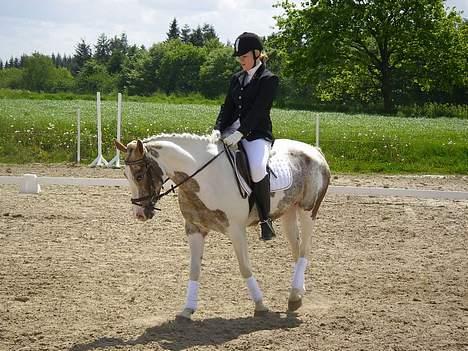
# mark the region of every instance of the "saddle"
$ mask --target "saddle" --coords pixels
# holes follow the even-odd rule
[[[238,143],[237,148],[230,148],[225,145],[224,146],[227,157],[232,167],[234,175],[240,194],[242,198],[249,198],[249,204],[252,209],[254,201],[252,194],[253,181],[251,177],[249,163],[247,154],[241,143]],[[267,171],[270,176],[270,191],[274,192],[288,189],[292,183],[292,173],[288,162],[284,158],[274,155],[275,156],[270,156],[267,167]]]

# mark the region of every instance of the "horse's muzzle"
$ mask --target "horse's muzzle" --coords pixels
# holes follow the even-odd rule
[[[148,207],[135,206],[133,211],[135,218],[141,221],[145,221],[154,217],[155,212],[154,208]]]
[[[144,213],[147,219],[149,219],[153,218],[153,217],[155,213],[154,208],[150,208],[146,207],[144,209]]]

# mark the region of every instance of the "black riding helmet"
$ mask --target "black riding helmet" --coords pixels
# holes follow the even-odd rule
[[[234,44],[234,51],[233,55],[234,57],[243,55],[250,51],[258,50],[261,51],[263,50],[263,45],[261,40],[257,34],[248,32],[245,32],[238,36]],[[254,54],[255,59],[259,57],[255,57],[255,51]]]

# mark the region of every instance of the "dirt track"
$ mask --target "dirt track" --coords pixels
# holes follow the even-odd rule
[[[177,322],[173,318],[183,305],[188,274],[188,250],[175,195],[164,199],[157,217],[144,224],[131,219],[128,189],[116,187],[77,187],[47,186],[40,195],[19,195],[15,186],[0,185],[0,350],[219,350],[468,350],[468,201],[445,201],[390,198],[327,196],[319,214],[311,255],[312,261],[306,275],[308,293],[303,307],[295,314],[285,314],[292,267],[287,244],[278,225],[279,237],[271,243],[260,243],[256,230],[249,230],[250,252],[255,273],[265,295],[265,301],[275,313],[265,318],[252,318],[253,309],[228,239],[214,232],[208,238],[202,271],[199,309],[192,323]],[[353,184],[452,190],[468,190],[468,177],[398,177],[340,176],[333,179],[335,185]],[[121,177],[121,171],[57,166],[0,166],[0,175],[31,172],[43,175],[72,176]]]

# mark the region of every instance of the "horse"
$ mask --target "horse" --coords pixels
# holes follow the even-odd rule
[[[184,133],[185,134],[161,134],[142,140],[135,140],[125,145],[115,140],[116,148],[126,154],[124,174],[128,180],[132,196],[133,214],[139,220],[144,221],[154,217],[157,201],[171,190],[161,193],[166,179],[171,179],[178,188],[178,200],[180,209],[185,221],[185,229],[190,250],[190,269],[185,304],[182,310],[175,316],[189,320],[198,307],[199,279],[205,239],[210,231],[216,231],[229,236],[237,258],[241,275],[245,280],[250,296],[254,303],[254,316],[265,315],[269,310],[263,301],[263,294],[252,272],[248,251],[246,228],[259,222],[256,207],[250,208],[248,199],[241,196],[230,164],[221,140],[214,140],[210,137]],[[304,274],[308,263],[312,230],[321,203],[327,191],[330,180],[330,169],[321,151],[313,146],[297,141],[285,139],[276,139],[273,146],[270,160],[276,157],[283,157],[291,170],[292,182],[288,188],[271,194],[271,209],[270,214],[272,219],[281,218],[283,229],[291,248],[294,270],[288,301],[288,311],[295,311],[301,306],[305,290]]]

